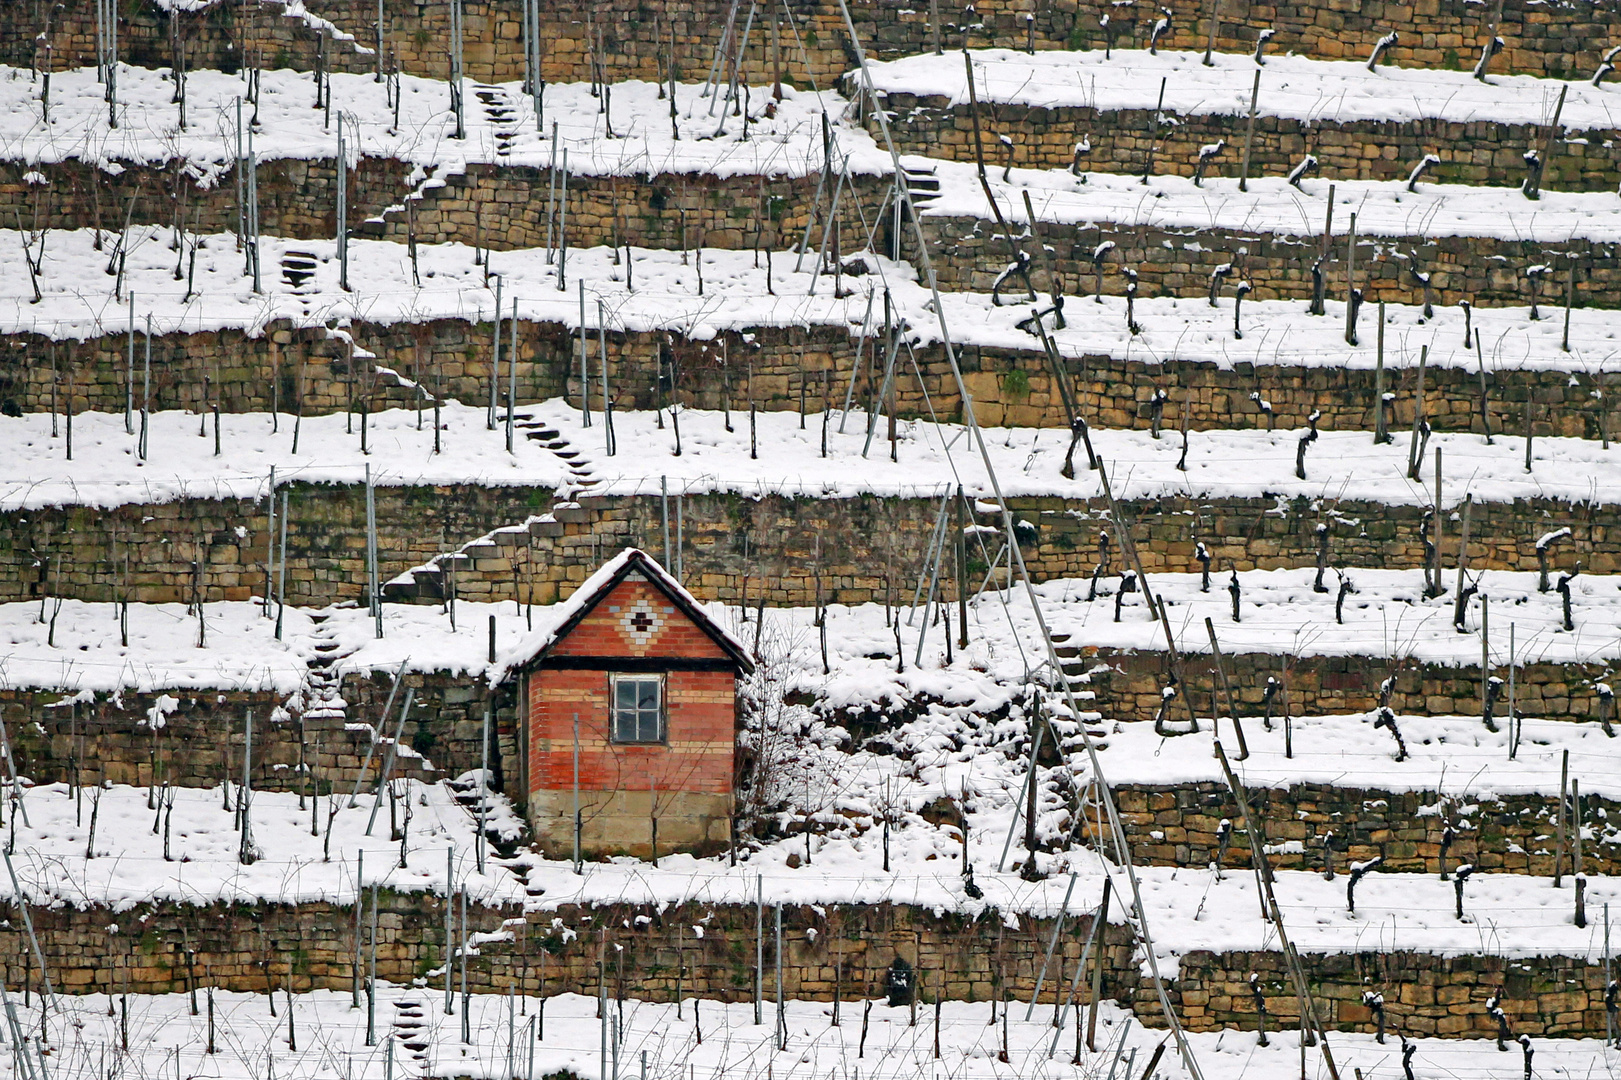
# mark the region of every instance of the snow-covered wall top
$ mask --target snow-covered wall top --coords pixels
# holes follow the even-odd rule
[[[1496,76],[1483,83],[1464,71],[1379,67],[1370,72],[1363,63],[1271,56],[1260,69],[1249,57],[1217,54],[1211,67],[1204,66],[1201,52],[1161,50],[1156,54],[1141,50],[1022,53],[1005,48],[973,52],[977,96],[983,104],[1008,103],[1048,108],[1153,109],[1165,82],[1164,111],[1174,114],[1211,113],[1247,116],[1256,70],[1261,73],[1258,113],[1306,121],[1410,121],[1432,119],[1466,123],[1548,124],[1561,89],[1567,94],[1561,121],[1565,129],[1601,131],[1614,128],[1621,111],[1621,92],[1614,85],[1558,82],[1525,76]],[[869,65],[877,90],[946,97],[953,105],[969,103],[966,68],[960,63],[923,55]]]

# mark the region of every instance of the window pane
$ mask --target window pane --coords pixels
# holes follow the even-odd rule
[[[612,703],[613,739],[623,742],[659,742],[662,737],[662,681],[656,677],[638,677],[626,676],[613,679]]]

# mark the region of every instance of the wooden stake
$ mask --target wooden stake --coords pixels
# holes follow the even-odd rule
[[[1524,411],[1524,430],[1525,448],[1524,471],[1532,473],[1533,440],[1533,405],[1531,392],[1528,388]]]
[[[779,31],[779,16],[776,8],[773,8],[771,23],[771,45],[773,76],[773,100],[782,101],[782,78]]]
[[[1355,285],[1356,226],[1357,214],[1352,211],[1350,218],[1347,247],[1347,307],[1344,339],[1348,345],[1357,345],[1357,338],[1355,330],[1357,311],[1359,306],[1358,291]]]
[[[1562,888],[1563,861],[1566,849],[1566,813],[1569,784],[1569,749],[1562,751],[1560,790],[1557,817],[1556,849],[1553,873],[1553,888]]]
[[[1412,434],[1409,450],[1409,479],[1419,480],[1419,469],[1422,463],[1420,459],[1420,433],[1424,420],[1425,371],[1427,364],[1428,345],[1421,346],[1421,356],[1417,377]]]
[[[1093,962],[1090,1005],[1086,1029],[1086,1043],[1088,1050],[1096,1052],[1095,1038],[1097,1018],[1102,998],[1102,985],[1104,962],[1104,943],[1103,938],[1106,927],[1111,893],[1112,879],[1106,877],[1102,898],[1094,925],[1095,939],[1092,961]]]
[[[1258,67],[1254,75],[1242,156],[1241,172],[1238,187],[1241,192],[1247,192],[1247,180],[1250,166],[1261,72]]]
[[[1574,302],[1575,280],[1575,266],[1574,262],[1568,267],[1567,292],[1561,347],[1562,351],[1569,352],[1569,333],[1571,312]]]
[[[983,148],[979,120],[977,88],[972,58],[966,48],[963,53],[967,77],[974,142],[977,175],[999,229],[1007,244],[1010,260],[1016,263],[1021,261],[1020,254],[1014,242],[1012,232],[1002,215],[999,205],[989,184],[985,168]],[[1032,286],[1029,290],[1029,301],[1033,303],[1036,297]],[[1030,284],[1026,275],[1026,285]]]
[[[1454,623],[1459,631],[1464,633],[1467,597],[1465,589],[1465,581],[1468,562],[1468,551],[1472,504],[1472,493],[1467,493],[1461,515],[1461,525],[1457,564],[1456,605]]]
[[[1503,0],[1496,0],[1488,24],[1487,38],[1480,58],[1473,73],[1475,79],[1484,82],[1489,71],[1491,61],[1496,51],[1497,31],[1503,8]]]
[[[1540,198],[1541,183],[1548,164],[1552,157],[1560,129],[1560,120],[1569,84],[1561,84],[1560,91],[1554,114],[1546,135],[1543,152],[1526,184],[1525,193],[1528,198],[1535,199]]]
[[[1206,14],[1208,26],[1207,44],[1202,63],[1205,67],[1213,66],[1212,54],[1217,37],[1219,22],[1219,6],[1220,0],[1209,0]]]
[[[1147,185],[1153,173],[1154,160],[1158,147],[1160,129],[1162,121],[1163,102],[1168,78],[1162,77],[1161,85],[1155,110],[1150,119],[1150,143],[1141,183]]]
[[[1439,595],[1444,591],[1441,574],[1441,548],[1443,532],[1443,488],[1442,447],[1438,446],[1435,449],[1435,511],[1433,516],[1434,536],[1434,570],[1433,595]]]
[[[1282,917],[1273,892],[1271,869],[1264,855],[1264,840],[1251,815],[1243,786],[1232,770],[1219,739],[1215,744],[1215,752],[1238,806],[1242,823],[1249,835],[1252,857],[1256,859],[1263,893],[1263,906],[1278,935],[1289,971],[1301,1000],[1303,1035],[1316,1037],[1331,1080],[1339,1080],[1338,1069],[1329,1046],[1326,1031],[1318,1017],[1303,968],[1285,929]],[[1308,1040],[1302,1037],[1302,1052]]]
[[[1385,314],[1386,302],[1382,300],[1379,303],[1379,322],[1377,330],[1375,428],[1374,441],[1376,445],[1388,443],[1393,441],[1387,427],[1386,408],[1384,388],[1385,383],[1384,374]]]

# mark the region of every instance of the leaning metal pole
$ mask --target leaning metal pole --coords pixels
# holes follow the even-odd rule
[[[1015,536],[1011,512],[1003,494],[986,445],[974,415],[973,404],[952,343],[925,238],[909,191],[897,185],[899,197],[904,198],[942,335],[945,351],[962,404],[965,423],[977,447],[1003,521],[1003,528],[1024,589],[1041,632],[1048,659],[1054,670],[1062,670],[1056,649]],[[1204,1080],[1169,998],[1157,962],[1139,884],[1111,790],[1105,781],[1094,743],[1081,723],[1080,729],[1093,774],[1108,818],[1118,860],[1125,871],[1131,889],[1138,930],[1144,944],[1152,978],[1163,1011],[1185,1065],[1193,1080]],[[845,0],[838,1],[866,92],[896,175],[903,171],[883,108],[879,104],[866,58]],[[1066,703],[1076,717],[1081,712],[1067,679],[1061,681]]]

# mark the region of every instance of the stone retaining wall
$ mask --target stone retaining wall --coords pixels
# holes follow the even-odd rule
[[[802,238],[816,179],[662,174],[651,177],[569,178],[568,241],[575,246],[624,244],[669,250],[698,245],[734,250],[792,247]],[[1102,241],[1115,242],[1104,277],[1105,293],[1122,293],[1121,264],[1137,270],[1142,295],[1206,296],[1211,271],[1225,262],[1236,266],[1226,292],[1241,279],[1251,281],[1254,299],[1310,298],[1313,286],[1310,269],[1321,244],[1318,236],[1241,230],[1090,223],[1037,227],[1071,293],[1089,294],[1096,286],[1091,254]],[[1447,306],[1465,298],[1477,306],[1526,305],[1532,298],[1525,267],[1554,264],[1556,278],[1541,285],[1541,304],[1555,310],[1564,302],[1566,269],[1576,267],[1576,304],[1613,308],[1621,295],[1621,273],[1616,270],[1616,245],[1573,238],[1551,245],[1476,236],[1419,237],[1363,237],[1358,244],[1358,282],[1369,302],[1424,303],[1423,289],[1410,270],[1431,274],[1431,302]],[[501,250],[544,246],[550,174],[546,169],[473,167],[424,192],[414,222],[420,242],[480,243]],[[1007,245],[988,218],[943,217],[924,213],[921,222],[942,287],[987,292],[1008,262]],[[855,176],[839,211],[841,247],[846,252],[867,246],[865,227],[884,200],[882,177]],[[411,221],[398,209],[359,227],[361,234],[406,241]],[[1331,296],[1343,299],[1345,243],[1341,235],[1326,266]],[[895,251],[891,216],[878,220],[875,239],[881,252]],[[1046,264],[1037,256],[1033,264],[1037,289],[1048,289]],[[902,230],[900,254],[917,258],[910,228]],[[1034,254],[1027,230],[1020,224],[1020,246]]]
[[[286,0],[253,0],[248,5],[234,0],[212,3],[200,12],[186,12],[181,25],[187,65],[191,70],[214,69],[233,74],[241,69],[245,51],[251,53],[260,67],[295,67],[312,71],[320,47],[318,32],[309,26],[301,13],[288,18]],[[41,0],[22,0],[0,28],[0,62],[23,67],[51,65],[54,70],[96,65],[97,27],[95,9],[69,4],[53,14],[49,41],[44,41],[49,5]],[[123,0],[119,5],[119,61],[146,68],[169,68],[175,60],[170,10],[151,0]],[[351,48],[340,43],[330,49],[333,70],[348,70]]]
[[[1287,0],[1266,5],[1219,5],[1217,49],[1250,54],[1262,28],[1275,32],[1268,49],[1330,59],[1361,59],[1392,29],[1401,36],[1386,55],[1403,66],[1470,70],[1484,42],[1489,8],[1461,0],[1378,0],[1350,9],[1309,0]],[[577,2],[542,5],[543,75],[549,82],[589,79],[589,29],[600,28],[611,79],[659,79],[673,37],[678,77],[693,83],[707,72],[728,14],[726,0],[691,0],[663,7],[654,19],[634,0],[609,0],[588,4]],[[1504,5],[1497,35],[1505,42],[1492,70],[1569,78],[1590,76],[1615,34],[1614,10],[1603,0],[1568,0],[1554,5],[1512,0]],[[971,6],[941,5],[941,44],[949,50],[964,47],[1103,48],[1106,42],[1096,8],[1068,0],[1032,6],[1019,0],[981,0]],[[255,3],[245,21],[237,3],[220,3],[185,21],[190,66],[236,70],[244,45],[266,66],[313,68],[319,35],[277,1]],[[778,29],[784,78],[826,86],[853,63],[838,6],[825,0],[794,0],[797,38],[785,21]],[[518,0],[470,0],[465,7],[465,68],[469,79],[517,79],[523,72]],[[445,76],[448,5],[388,0],[385,10],[386,52],[403,70],[428,77]],[[865,51],[879,59],[920,52],[934,45],[926,7],[858,0],[850,5]],[[121,45],[124,62],[160,67],[172,62],[168,13],[154,4],[122,5]],[[75,8],[58,14],[52,45],[58,65],[93,63],[95,32],[93,15]],[[45,4],[35,0],[0,33],[0,60],[26,66],[45,52],[34,40],[45,28]],[[368,50],[375,44],[376,8],[369,0],[318,0],[310,14],[330,20]],[[1209,31],[1203,3],[1175,5],[1163,48],[1204,49]],[[1157,6],[1111,8],[1115,48],[1143,47],[1159,15]],[[760,20],[742,60],[745,77],[759,84],[773,74],[769,26]],[[334,70],[372,71],[374,58],[342,41],[328,51]]]
[[[123,689],[69,705],[65,691],[0,690],[0,710],[6,715],[18,772],[38,784],[124,784],[138,786],[168,782],[181,787],[217,787],[226,775],[239,783],[243,760],[245,712],[254,712],[253,785],[256,790],[330,792],[353,784],[361,772],[393,683],[393,671],[345,675],[338,692],[347,706],[335,712],[325,706],[305,715],[315,704],[309,686],[287,695],[266,691],[168,689],[162,693]],[[432,782],[480,768],[483,707],[492,704],[492,769],[497,790],[517,766],[512,688],[504,687],[493,697],[479,680],[452,672],[412,673],[404,681],[417,692],[395,764],[395,776]],[[149,719],[161,696],[168,698],[159,726]],[[375,757],[367,774],[375,782],[381,762]],[[392,739],[392,720],[380,741]],[[511,793],[521,806],[523,792]]]
[[[191,599],[195,560],[202,556],[204,601],[246,599],[263,591],[268,522],[263,501],[188,499],[115,508],[43,508],[0,515],[0,602],[36,598],[44,593],[91,600],[174,601]],[[751,602],[763,593],[771,605],[814,603],[819,583],[828,603],[881,602],[889,588],[914,577],[939,505],[930,498],[803,498],[690,495],[683,499],[685,583],[703,598],[738,602],[747,579]],[[1315,566],[1318,521],[1330,525],[1330,565],[1336,567],[1414,568],[1424,559],[1420,508],[1341,501],[1328,510],[1303,499],[1281,506],[1276,499],[1164,499],[1124,502],[1146,571],[1197,572],[1193,548],[1203,541],[1219,570]],[[622,546],[636,545],[662,557],[662,505],[657,492],[635,496],[587,496],[528,529],[502,533],[489,553],[457,571],[457,592],[462,599],[555,602]],[[458,486],[453,489],[376,487],[380,567],[384,581],[479,536],[547,511],[552,493],[545,488]],[[1535,570],[1535,540],[1547,531],[1569,526],[1574,540],[1560,543],[1552,564],[1598,574],[1621,573],[1621,536],[1613,507],[1539,500],[1474,506],[1471,569]],[[297,485],[291,489],[288,538],[288,603],[317,605],[360,598],[366,577],[361,537],[365,495],[359,486]],[[1103,505],[1032,498],[1011,500],[1016,516],[1037,528],[1024,556],[1036,579],[1089,577],[1096,564],[1097,535],[1109,522]],[[980,554],[970,550],[970,576],[984,573]],[[1455,525],[1448,527],[1447,553],[1456,547]]]
[[[453,318],[411,323],[354,323],[347,332],[368,357],[351,358],[349,344],[320,328],[296,328],[280,320],[255,337],[236,330],[165,334],[153,337],[151,397],[153,411],[186,410],[200,414],[220,404],[228,439],[234,413],[255,412],[326,414],[344,410],[431,407],[431,394],[472,404],[488,401],[493,325]],[[1161,419],[1167,431],[1179,427],[1186,408],[1191,429],[1302,428],[1315,410],[1322,430],[1372,430],[1378,383],[1374,370],[1341,366],[1218,365],[1170,358],[1160,362],[1086,355],[1065,361],[1076,406],[1091,423],[1111,429],[1152,428],[1156,390],[1166,394]],[[678,332],[610,332],[607,344],[617,409],[653,410],[666,402],[657,388],[662,361],[667,380],[674,365],[674,398],[689,408],[780,411],[842,405],[861,341],[841,327],[761,327],[692,341]],[[54,342],[37,334],[12,334],[0,340],[0,411],[11,414],[66,409],[71,385],[73,410],[122,413],[129,390],[128,334],[116,331],[88,342]],[[1492,432],[1523,434],[1526,398],[1532,400],[1534,434],[1597,438],[1616,426],[1606,411],[1621,374],[1570,370],[1497,370],[1487,380]],[[979,423],[996,426],[1068,426],[1049,365],[1032,338],[1030,351],[966,347],[958,354]],[[519,403],[579,395],[577,338],[560,324],[519,321],[516,374]],[[901,418],[961,421],[958,388],[939,346],[921,346],[915,352],[922,381],[908,371],[893,384],[894,410]],[[1464,367],[1434,366],[1425,371],[1425,415],[1435,431],[1482,431],[1478,374]],[[1417,370],[1391,349],[1383,389],[1393,396],[1386,419],[1393,431],[1411,427]],[[872,405],[881,371],[869,337],[853,400],[857,408]],[[503,338],[504,360],[512,359],[510,322]],[[1270,419],[1255,403],[1254,393],[1272,404]],[[593,409],[600,409],[600,388],[591,387]],[[1084,299],[1076,299],[1072,313],[1085,316]]]
[[[802,238],[817,179],[749,175],[661,174],[646,176],[569,178],[567,229],[570,247],[622,245],[663,250],[793,248]],[[1320,237],[1241,230],[1100,223],[1037,226],[1069,293],[1089,294],[1097,288],[1092,253],[1105,240],[1116,245],[1106,261],[1103,289],[1111,295],[1123,291],[1122,264],[1137,270],[1142,296],[1204,297],[1216,266],[1233,265],[1223,290],[1229,295],[1239,279],[1250,281],[1253,299],[1309,299]],[[1363,236],[1358,243],[1358,282],[1368,300],[1417,305],[1425,299],[1413,270],[1431,275],[1431,302],[1444,306],[1466,299],[1477,306],[1526,305],[1533,299],[1528,267],[1554,265],[1554,274],[1540,286],[1540,304],[1553,313],[1564,303],[1568,269],[1576,270],[1575,301],[1579,307],[1614,307],[1621,292],[1615,245],[1572,238],[1552,245],[1476,236]],[[356,236],[408,243],[413,229],[420,243],[480,245],[499,252],[544,247],[551,172],[547,169],[472,165],[420,190],[413,214],[402,208],[408,192],[404,162],[366,157],[351,178],[351,229]],[[128,166],[116,177],[77,162],[41,165],[0,162],[0,213],[62,229],[101,225],[114,231],[138,190],[131,219],[140,224],[172,225],[178,205],[201,234],[236,232],[235,183],[228,173],[202,189],[175,167]],[[326,239],[334,235],[333,170],[328,161],[268,159],[259,166],[264,232],[296,239]],[[931,260],[943,287],[987,292],[1009,261],[1006,243],[988,219],[924,215]],[[846,253],[867,247],[865,226],[883,201],[882,178],[858,176],[840,203],[838,249]],[[1330,297],[1344,297],[1344,236],[1337,238],[1325,267]],[[894,251],[893,220],[886,213],[874,235],[880,251]],[[1032,270],[1037,289],[1049,289],[1047,261],[1036,257]],[[903,231],[900,253],[910,260],[916,255],[909,228]],[[1029,253],[1035,250],[1025,225],[1014,240]],[[24,182],[27,171],[48,177],[45,187]],[[282,275],[279,266],[265,267],[273,281]],[[773,272],[786,270],[779,255]]]
[[[1558,795],[1500,796],[1401,791],[1301,783],[1285,788],[1249,788],[1249,809],[1262,822],[1269,863],[1276,869],[1324,871],[1324,837],[1332,836],[1335,874],[1343,875],[1349,863],[1384,857],[1379,870],[1438,874],[1442,870],[1441,847],[1444,829],[1457,833],[1447,849],[1445,869],[1471,863],[1479,871],[1550,876],[1553,872]],[[1215,863],[1219,848],[1217,830],[1224,818],[1232,823],[1232,838],[1222,864],[1238,874],[1252,867],[1249,841],[1235,801],[1224,783],[1208,782],[1164,787],[1117,785],[1114,792],[1136,861],[1154,865],[1205,868]],[[1584,872],[1611,875],[1621,863],[1621,837],[1604,831],[1584,843]],[[1601,822],[1618,811],[1617,802],[1584,794],[1584,821]],[[1368,904],[1383,905],[1378,875],[1366,879],[1359,897]],[[1562,867],[1568,876],[1572,864],[1567,850]],[[1101,827],[1094,815],[1089,815],[1094,831]]]
[[[1534,148],[1540,153],[1546,139],[1545,126],[1477,121],[1309,121],[1269,116],[1256,117],[1250,176],[1287,176],[1309,153],[1317,157],[1316,183],[1333,179],[1404,180],[1429,153],[1441,158],[1426,175],[1433,182],[1516,187],[1526,178],[1525,151]],[[1246,130],[1245,115],[1166,113],[1170,120],[1155,131],[1152,109],[1101,110],[1089,107],[1045,108],[999,103],[982,105],[980,120],[988,166],[1008,163],[997,139],[1006,134],[1013,142],[1012,165],[1030,168],[1070,167],[1077,142],[1091,141],[1084,167],[1100,172],[1142,174],[1152,151],[1154,175],[1193,176],[1200,148],[1224,139],[1229,147],[1207,171],[1207,175],[1238,176]],[[971,162],[975,160],[972,117],[969,104],[951,106],[947,97],[891,92],[885,100],[898,151]],[[1621,177],[1621,146],[1613,129],[1586,131],[1568,129],[1541,181],[1544,190],[1613,191]],[[876,118],[867,121],[876,134]]]
[[[1542,956],[1510,960],[1500,956],[1438,955],[1401,951],[1300,955],[1323,1024],[1337,1030],[1373,1031],[1373,1017],[1361,1003],[1362,992],[1372,989],[1384,995],[1388,1029],[1413,1037],[1492,1038],[1498,1029],[1485,1010],[1487,999],[1501,991],[1503,1008],[1515,1035],[1602,1037],[1605,1022],[1598,988],[1603,984],[1603,964],[1580,958]],[[1254,1032],[1258,1019],[1248,981],[1251,972],[1259,975],[1269,1014],[1269,1030],[1299,1025],[1300,1007],[1282,954],[1266,952],[1212,952],[1197,950],[1180,956],[1179,979],[1170,996],[1191,1030],[1217,1030],[1231,1026]],[[1145,989],[1139,989],[1133,1002],[1141,1022],[1159,1027]],[[1440,885],[1443,897],[1451,890]]]
[[[743,174],[723,178],[708,174],[645,173],[618,177],[572,175],[568,178],[567,233],[570,248],[623,245],[682,251],[701,246],[731,250],[783,250],[800,244],[818,186],[818,175],[791,177]],[[425,188],[414,218],[419,243],[480,243],[497,251],[544,247],[548,237],[547,211],[552,171],[543,168],[473,164],[441,186]],[[884,197],[880,179],[863,176],[852,181],[852,190],[840,203],[838,249],[846,253],[868,247],[863,217],[871,221]],[[369,222],[359,228],[360,234],[406,242],[412,223],[405,210],[390,210],[381,222]],[[818,216],[811,242],[819,242],[824,214]]]
[[[1481,716],[1482,688],[1478,666],[1462,667],[1365,656],[1322,656],[1290,657],[1265,653],[1223,654],[1237,712],[1257,724],[1266,712],[1263,695],[1268,677],[1285,681],[1290,709],[1294,715],[1331,715],[1369,713],[1377,707],[1379,687],[1386,678],[1397,677],[1390,705],[1399,714]],[[1151,719],[1157,710],[1170,673],[1167,654],[1153,650],[1133,651],[1088,647],[1079,650],[1099,702],[1111,719]],[[1516,667],[1516,709],[1521,715],[1594,722],[1600,717],[1596,683],[1616,681],[1616,664],[1535,663]],[[1225,703],[1213,704],[1216,677],[1207,653],[1192,653],[1182,660],[1195,710],[1200,716],[1226,715]],[[1395,755],[1398,747],[1390,734],[1368,728],[1369,753]],[[1493,709],[1501,726],[1508,709],[1506,692]],[[1273,709],[1274,725],[1281,725],[1284,703],[1276,701]],[[1505,666],[1492,672],[1506,681]]]
[[[264,594],[269,509],[265,500],[185,500],[104,508],[46,508],[0,514],[0,599],[13,600],[50,594],[96,601],[166,602],[191,600],[194,561],[201,558],[204,602],[245,599]],[[381,573],[385,580],[465,541],[547,507],[552,493],[546,488],[447,487],[375,488]],[[289,489],[287,602],[296,605],[321,605],[362,596],[364,588],[364,488],[357,486],[295,485]],[[576,563],[583,581],[584,559]]]
[[[204,970],[215,984],[239,991],[347,989],[356,975],[353,907],[313,903],[199,907],[153,902],[114,912],[98,907],[35,907],[32,917],[55,985],[62,992],[181,992]],[[467,968],[473,992],[584,993],[669,1001],[679,980],[683,995],[742,1002],[752,993],[754,907],[691,904],[672,909],[617,905],[586,909],[567,906],[523,916],[517,908],[469,907],[469,929],[476,933],[509,930],[514,940],[482,943]],[[889,904],[783,908],[783,989],[791,999],[856,1001],[881,997],[884,971],[899,956],[918,971],[921,998],[983,1001],[1006,994],[1025,1001],[1033,990],[1052,923],[988,910],[975,917]],[[1301,956],[1323,1023],[1337,1030],[1371,1031],[1371,1019],[1359,1002],[1364,989],[1384,992],[1393,1026],[1412,1035],[1488,1038],[1497,1030],[1485,1011],[1485,999],[1497,992],[1514,1031],[1537,1036],[1596,1036],[1604,1031],[1602,964],[1556,956],[1524,961],[1472,955],[1446,956],[1400,951]],[[1182,954],[1170,998],[1191,1030],[1253,1029],[1256,1017],[1247,977],[1258,972],[1274,1027],[1298,1023],[1298,1008],[1281,953],[1193,951]],[[377,977],[397,984],[421,978],[437,989],[445,953],[442,900],[431,895],[383,893],[379,895]],[[1144,1024],[1163,1027],[1157,1000],[1140,971],[1125,929],[1112,924],[1105,936],[1103,997],[1127,1001]],[[1064,990],[1090,934],[1091,918],[1083,913],[1067,920],[1041,998],[1049,1003]],[[13,931],[0,936],[0,959],[26,971],[27,938],[13,921]],[[778,961],[767,948],[767,965],[773,974]],[[702,939],[685,928],[703,924]]]
[[[78,229],[103,228],[109,255],[127,213],[133,223],[172,226],[182,213],[186,229],[203,234],[236,233],[238,208],[234,170],[225,170],[212,183],[200,184],[177,160],[159,165],[113,162],[121,170],[115,175],[101,167],[72,159],[57,162],[0,161],[0,214],[14,223],[18,216],[31,228]],[[337,185],[335,159],[261,158],[258,170],[261,233],[298,239],[335,237],[336,226],[335,194]],[[404,197],[411,165],[394,158],[362,157],[349,175],[351,229]],[[266,263],[261,272],[273,280],[281,277],[280,267]],[[24,178],[31,173],[46,177],[46,184],[30,183]]]
[[[645,173],[616,177],[570,175],[565,226],[569,248],[624,245],[669,250],[697,248],[784,250],[801,242],[819,177]],[[398,159],[366,157],[350,172],[349,223],[353,236],[408,242],[414,230],[420,244],[463,243],[501,251],[545,247],[552,174],[548,168],[475,164],[434,178],[444,182],[420,185],[406,210],[412,166]],[[238,212],[234,170],[228,169],[203,186],[176,162],[159,165],[119,163],[119,174],[73,159],[56,163],[0,162],[0,213],[51,228],[102,227],[115,234],[128,213],[134,223],[171,226],[182,209],[187,228],[203,234],[236,233]],[[259,166],[261,232],[294,239],[329,239],[336,235],[334,160],[263,158]],[[863,214],[870,222],[884,196],[881,179],[858,175],[840,205],[837,250],[848,253],[868,246]],[[891,243],[888,220],[879,223],[882,246]],[[45,184],[27,182],[30,173],[47,178]],[[263,271],[278,278],[281,268],[267,265]]]
[[[1104,260],[1103,293],[1122,296],[1126,280],[1121,267],[1137,271],[1140,297],[1172,296],[1194,299],[1208,296],[1212,272],[1225,265],[1231,268],[1220,289],[1221,306],[1231,310],[1233,291],[1241,280],[1252,285],[1251,300],[1310,300],[1314,289],[1312,267],[1321,254],[1321,237],[1246,230],[1091,223],[1064,225],[1039,223],[1036,231],[1051,256],[1043,257],[1024,223],[1014,225],[1016,245],[1032,258],[1032,283],[1041,292],[1050,292],[1049,257],[1072,303],[1097,291],[1097,268],[1091,256],[1102,243],[1115,244]],[[1575,305],[1579,308],[1614,306],[1621,297],[1621,273],[1616,270],[1617,245],[1572,239],[1549,245],[1482,237],[1362,236],[1358,238],[1356,257],[1357,284],[1368,303],[1422,305],[1426,295],[1414,272],[1430,275],[1430,302],[1440,310],[1466,299],[1476,306],[1529,305],[1533,297],[1528,266],[1554,266],[1536,290],[1543,317],[1562,318],[1570,269],[1575,268]],[[1004,236],[989,219],[925,216],[921,219],[941,287],[987,293],[1011,261]],[[1328,299],[1344,301],[1347,247],[1342,213],[1335,224],[1342,229],[1322,267]],[[1371,305],[1360,320],[1367,334],[1375,332]],[[1261,325],[1246,318],[1245,334]]]

